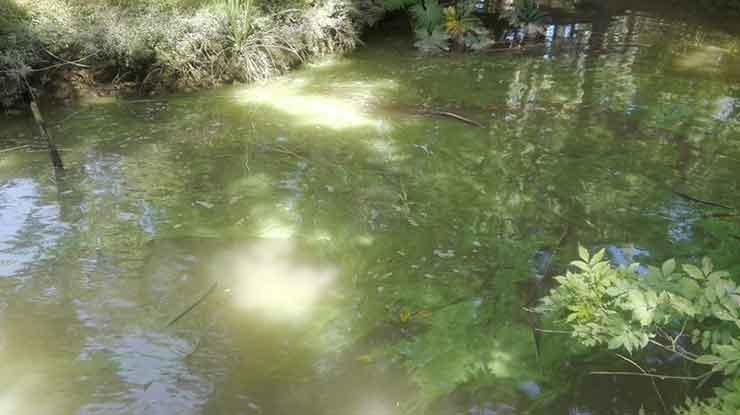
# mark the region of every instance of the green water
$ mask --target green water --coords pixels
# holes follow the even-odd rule
[[[706,23],[653,17],[650,12],[617,10],[549,28],[546,46],[523,53],[496,52],[488,55],[418,57],[407,37],[377,31],[355,55],[321,61],[270,83],[140,101],[97,101],[71,108],[45,109],[66,165],[65,175],[54,177],[45,151],[32,147],[0,153],[0,414],[407,414],[635,414],[641,406],[659,408],[649,382],[587,375],[614,363],[576,349],[566,336],[546,335],[535,348],[532,316],[522,310],[544,292],[543,267],[561,271],[580,243],[592,248],[607,247],[615,260],[657,262],[675,255],[701,255],[711,246],[702,216],[718,209],[680,197],[676,192],[727,206],[740,206],[740,37]],[[4,149],[31,143],[33,126],[29,119],[1,119],[0,140]],[[681,402],[693,386],[686,384],[660,384],[669,403]],[[423,112],[431,110],[454,112],[481,123],[484,129]],[[215,289],[191,312],[168,327],[168,323],[216,284]],[[554,253],[551,267],[541,265]]]

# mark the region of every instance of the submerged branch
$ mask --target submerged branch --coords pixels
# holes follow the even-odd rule
[[[4,149],[0,150],[0,153],[10,152],[12,151],[19,150],[30,147],[29,145],[20,145],[22,146],[18,146]]]
[[[636,376],[656,378],[662,380],[680,380],[697,381],[707,376],[710,372],[704,374],[699,376],[683,376],[661,375],[648,373],[634,372],[612,371],[593,371],[589,373],[592,375],[607,375],[630,376]]]
[[[53,142],[37,104],[35,100],[32,99],[30,105],[31,112],[42,136],[46,142],[50,158],[56,172],[64,170],[62,159],[56,146]]]
[[[169,328],[186,315],[194,309],[206,299],[209,295],[213,293],[217,287],[218,283],[214,282],[211,286],[207,292],[206,292],[197,300],[186,309],[179,314],[170,321],[164,328]]]
[[[718,203],[701,199],[696,198],[681,192],[675,191],[677,190],[672,190],[672,194],[673,193],[678,196],[687,200],[706,205],[731,210],[735,210],[734,208]]]
[[[429,110],[419,111],[420,114],[429,115],[433,115],[452,118],[457,120],[479,128],[486,128],[482,124],[476,121],[452,112],[446,111]]]

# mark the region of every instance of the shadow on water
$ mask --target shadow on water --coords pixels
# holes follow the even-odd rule
[[[638,258],[658,261],[675,253],[698,250],[705,208],[676,195],[675,191],[737,207],[740,137],[737,37],[709,28],[652,17],[649,11],[603,11],[593,21],[556,23],[549,27],[544,49],[516,55],[418,56],[406,38],[379,34],[350,57],[330,59],[268,83],[149,101],[96,103],[49,114],[54,136],[60,139],[68,171],[62,183],[53,181],[45,154],[30,147],[0,154],[0,413],[26,413],[130,414],[309,413],[313,414],[492,413],[620,414],[659,408],[651,387],[629,379],[587,376],[589,370],[611,368],[612,360],[574,349],[565,337],[541,336],[538,353],[532,333],[532,317],[521,309],[543,295],[551,275],[563,270],[577,243],[609,247],[614,259],[648,253]],[[421,107],[459,111],[485,124],[475,129],[455,120],[417,116],[413,110]],[[30,140],[26,124],[3,120],[2,142],[21,146]],[[216,283],[218,289],[171,328],[164,326]],[[691,385],[663,384],[665,399],[681,403]]]

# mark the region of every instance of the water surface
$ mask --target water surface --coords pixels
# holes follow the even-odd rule
[[[654,17],[654,10],[607,9],[548,27],[546,43],[525,52],[419,57],[406,36],[376,32],[364,48],[347,57],[328,59],[264,84],[146,100],[92,102],[69,109],[46,109],[68,170],[55,177],[43,150],[31,148],[0,153],[0,414],[405,414],[636,414],[641,405],[658,408],[650,384],[587,374],[612,363],[576,350],[566,337],[543,336],[538,354],[532,329],[533,317],[522,310],[544,292],[541,274],[562,270],[579,243],[593,248],[608,247],[614,261],[658,262],[672,255],[700,255],[711,243],[703,218],[713,209],[680,195],[740,207],[740,37],[710,23]],[[4,148],[26,144],[33,138],[31,120],[3,119],[0,134]],[[681,402],[691,385],[663,384],[668,402]],[[455,112],[485,125],[479,129],[451,118],[429,115],[430,110]],[[191,312],[168,327],[170,321],[215,286],[211,294]]]

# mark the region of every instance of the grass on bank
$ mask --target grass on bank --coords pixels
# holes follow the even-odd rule
[[[283,72],[312,57],[350,50],[356,46],[361,25],[372,22],[372,0],[213,0],[162,0],[156,1],[134,0],[0,0],[0,106],[8,107],[21,101],[25,86],[24,77],[39,91],[48,90],[50,86],[68,84],[71,71],[79,83],[106,84],[121,88],[132,87],[145,91],[205,86],[234,81],[246,82],[268,78]]]

